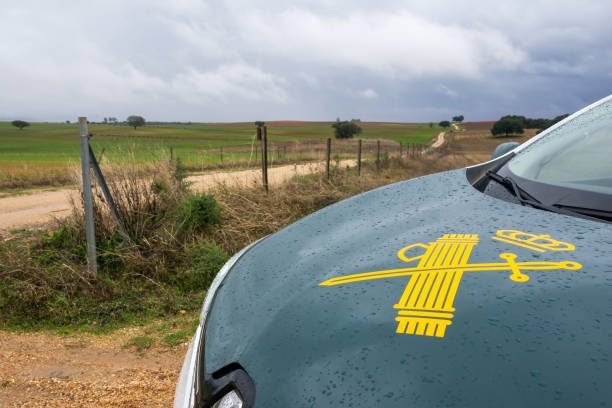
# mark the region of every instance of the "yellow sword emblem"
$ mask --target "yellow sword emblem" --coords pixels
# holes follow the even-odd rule
[[[396,332],[406,334],[444,337],[446,327],[452,323],[454,309],[453,304],[463,272],[474,271],[487,271],[506,270],[511,272],[509,279],[518,282],[526,282],[530,277],[522,271],[559,269],[576,270],[582,268],[579,263],[570,261],[554,262],[539,261],[535,262],[516,262],[517,255],[510,253],[503,253],[499,255],[506,262],[468,264],[470,253],[478,242],[478,234],[446,234],[434,242],[427,244],[417,243],[401,249],[398,253],[398,257],[405,262],[419,261],[417,267],[385,270],[356,274],[333,278],[320,283],[321,286],[331,286],[367,280],[406,276],[411,277],[399,301],[394,307],[399,312],[395,320],[399,323]],[[407,251],[416,247],[425,248],[425,254],[409,258],[405,255]]]

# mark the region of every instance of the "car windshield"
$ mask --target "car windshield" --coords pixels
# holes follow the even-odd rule
[[[509,170],[514,174],[526,180],[544,184],[589,192],[612,195],[612,99],[599,105],[576,117],[552,131],[548,134],[519,152],[508,164]]]

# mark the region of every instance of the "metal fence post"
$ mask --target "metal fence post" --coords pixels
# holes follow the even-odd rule
[[[113,198],[97,161],[93,152],[93,151],[88,143],[88,148],[91,160],[90,164],[99,183],[99,185],[103,193],[108,206],[114,218],[117,223],[119,231],[122,236],[125,245],[130,247],[130,239],[124,224],[120,216]]]
[[[86,229],[87,257],[88,257],[88,272],[95,277],[97,274],[97,265],[94,222],[91,178],[90,167],[89,135],[86,117],[78,117],[79,127],[80,151],[81,157],[82,177],[84,210]]]

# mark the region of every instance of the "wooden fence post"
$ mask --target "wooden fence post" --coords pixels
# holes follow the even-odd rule
[[[400,142],[400,153],[399,155],[401,160],[402,156],[403,150],[403,145],[401,141]]]
[[[105,148],[102,148],[98,159],[97,162],[98,163],[102,163],[103,155],[104,157]]]
[[[79,133],[82,173],[83,195],[84,210],[86,229],[88,268],[89,273],[95,277],[97,276],[97,262],[95,238],[95,233],[93,209],[93,204],[90,165],[89,139],[89,135],[86,117],[78,117],[79,127]]]
[[[327,141],[326,160],[326,174],[328,180],[330,176],[330,168],[331,148],[331,138],[328,138]]]
[[[358,176],[360,176],[361,166],[362,145],[362,139],[359,139],[358,142],[358,153],[357,160]]]
[[[380,140],[377,140],[377,144],[376,161],[376,168],[378,172],[380,169]]]
[[[267,158],[267,127],[265,126],[263,127],[262,148],[262,172],[264,188],[265,188],[266,192],[268,192],[268,181]]]
[[[173,160],[173,148],[171,145],[170,150],[170,160]]]

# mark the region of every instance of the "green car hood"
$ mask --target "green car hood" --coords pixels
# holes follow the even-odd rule
[[[612,402],[612,229],[610,225],[524,207],[484,195],[468,183],[463,169],[397,183],[350,198],[319,211],[260,241],[235,264],[217,293],[205,332],[205,370],[210,374],[231,363],[240,363],[256,384],[256,407],[437,407],[441,406],[484,407],[603,406]]]

